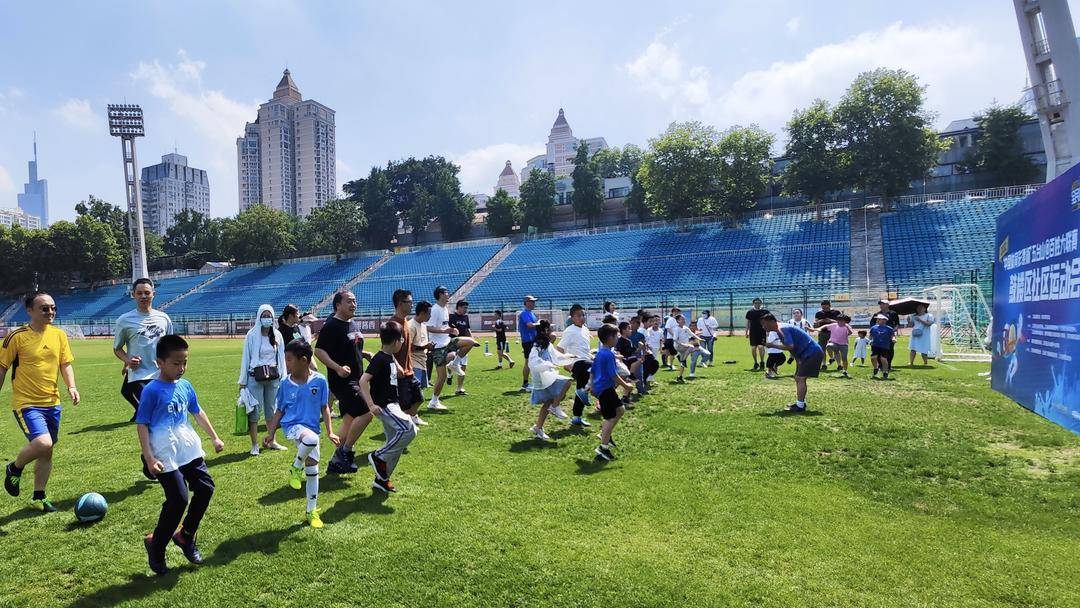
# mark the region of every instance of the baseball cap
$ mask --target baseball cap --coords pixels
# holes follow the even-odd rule
[[[531,295],[526,295],[524,299],[526,301],[533,301],[533,302],[537,301],[537,298]]]

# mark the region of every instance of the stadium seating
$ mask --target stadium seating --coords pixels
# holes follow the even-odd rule
[[[669,227],[646,230],[528,240],[517,247],[469,296],[470,301],[482,305],[501,305],[518,300],[526,292],[557,305],[575,300],[593,301],[599,296],[640,300],[663,296],[674,297],[715,297],[732,290],[766,296],[773,292],[789,292],[794,284],[811,290],[814,295],[847,292],[850,267],[850,227],[846,211],[821,221],[814,221],[812,212],[749,217],[737,226],[705,225],[682,231]]]
[[[890,213],[882,214],[881,221],[886,278],[891,288],[909,292],[933,285],[954,282],[958,276],[974,270],[987,271],[995,256],[996,217],[1019,201],[1021,196],[991,199],[924,203],[899,207]]]

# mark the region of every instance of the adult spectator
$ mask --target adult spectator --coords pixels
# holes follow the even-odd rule
[[[407,320],[413,309],[413,299],[411,291],[397,288],[392,295],[392,301],[394,308],[394,314],[390,319],[402,326],[402,346],[393,356],[397,370],[397,386],[399,394],[399,405],[404,412],[412,418],[415,425],[427,425],[418,415],[418,408],[423,399],[421,383],[419,379],[415,377],[412,361],[412,353],[414,346],[412,339],[413,332],[409,331],[410,324]]]
[[[31,506],[46,513],[57,511],[46,496],[46,486],[52,470],[53,449],[58,438],[61,415],[60,397],[57,379],[62,376],[73,404],[77,406],[80,400],[71,363],[73,358],[66,333],[52,325],[56,315],[56,306],[52,297],[43,292],[33,292],[24,299],[24,306],[30,319],[29,324],[14,331],[4,339],[0,348],[0,389],[2,389],[7,370],[12,369],[12,402],[15,418],[28,443],[18,453],[14,461],[9,462],[5,470],[4,488],[12,496],[19,496],[23,469],[32,462],[36,462]]]
[[[531,295],[526,295],[523,301],[523,309],[517,314],[517,330],[518,330],[523,352],[522,379],[521,392],[526,392],[531,389],[528,384],[529,378],[529,371],[528,358],[531,352],[536,335],[536,325],[539,320],[533,311],[537,298]]]
[[[174,333],[172,321],[166,313],[153,308],[155,289],[153,281],[148,278],[139,278],[132,284],[132,296],[136,305],[135,309],[121,315],[117,320],[115,325],[113,349],[114,355],[124,363],[124,380],[121,387],[121,395],[133,408],[133,414],[129,422],[134,422],[143,388],[154,378],[158,371],[156,359],[156,346],[162,336]],[[143,469],[148,478],[153,478],[144,462]]]
[[[932,340],[932,327],[935,322],[935,317],[927,309],[926,305],[919,303],[916,307],[916,314],[910,317],[912,325],[909,343],[909,367],[913,367],[916,354],[921,355],[924,366],[928,364],[928,358],[934,354]]]
[[[462,300],[455,303],[455,312],[449,314],[449,325],[457,329],[459,337],[471,337],[471,329],[468,312],[469,302]],[[467,371],[468,359],[467,355],[455,360],[456,369],[460,369],[461,373],[457,374],[457,388],[454,395],[462,395],[467,394],[463,387]]]
[[[250,455],[257,456],[260,452],[258,441],[258,424],[260,409],[268,426],[276,410],[276,398],[282,374],[286,373],[284,354],[285,340],[274,326],[275,318],[273,307],[267,303],[259,307],[252,327],[246,334],[241,357],[240,372],[238,382],[240,391],[247,390],[247,398],[251,400],[253,406],[248,415],[248,430],[251,441]],[[268,436],[263,445],[274,450],[286,450],[285,446],[278,443],[274,437]]]
[[[886,317],[886,325],[890,326],[893,330],[892,338],[893,348],[889,349],[887,357],[891,369],[892,363],[895,353],[895,345],[897,337],[900,335],[900,315],[890,308],[890,301],[883,299],[878,301],[879,309],[878,314]],[[874,373],[879,372],[878,358],[874,356],[873,361]],[[873,325],[873,318],[870,323]]]
[[[823,360],[822,365],[822,370],[826,370],[829,364],[833,362],[833,351],[829,344],[830,332],[826,329],[819,329],[825,326],[833,323],[844,313],[831,307],[831,300],[825,299],[820,302],[821,308],[815,314],[815,318],[814,327],[819,328],[818,337],[818,343],[821,347],[828,357],[827,362]]]
[[[293,304],[289,304],[284,307],[278,321],[277,328],[283,339],[284,344],[286,345],[296,339],[303,339],[303,333],[300,328],[300,319],[299,310],[297,306]]]
[[[620,319],[620,315],[617,311],[617,303],[613,301],[608,300],[603,303],[603,317],[610,316],[616,318],[616,326]]]
[[[714,355],[714,345],[716,333],[718,329],[718,323],[709,310],[704,310],[697,320],[697,334],[701,341],[704,347],[709,353],[700,364],[703,367],[707,367],[713,363]]]
[[[662,357],[664,364],[670,371],[674,370],[674,362],[677,356],[674,339],[675,333],[678,328],[676,317],[681,313],[681,309],[677,306],[672,306],[670,313],[664,320],[663,326],[664,338],[664,343]]]
[[[765,344],[767,333],[761,322],[762,317],[770,313],[763,305],[761,298],[753,298],[752,307],[745,314],[746,325],[744,335],[748,338],[754,363],[753,371],[766,370],[766,353]]]
[[[357,472],[353,447],[373,418],[359,391],[359,381],[363,373],[363,361],[372,355],[363,351],[364,338],[360,323],[353,319],[356,308],[356,296],[348,290],[335,293],[332,301],[333,313],[322,326],[316,343],[315,356],[326,366],[328,382],[331,392],[337,399],[341,415],[341,426],[338,434],[342,439],[342,445],[337,448],[328,465],[327,471],[336,474]]]
[[[300,318],[299,326],[299,330],[302,338],[310,344],[314,342],[314,337],[312,329],[312,324],[317,321],[317,317],[314,314],[308,313]]]
[[[448,409],[439,399],[447,378],[449,370],[461,377],[465,372],[460,366],[460,361],[465,358],[475,343],[471,337],[458,336],[458,329],[450,325],[449,312],[446,307],[450,297],[449,289],[440,285],[434,291],[435,303],[432,307],[430,319],[427,323],[429,336],[435,346],[432,352],[432,360],[436,375],[436,379],[433,390],[433,395],[428,405],[428,411],[444,411]]]

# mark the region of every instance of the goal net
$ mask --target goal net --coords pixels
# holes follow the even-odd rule
[[[925,289],[922,293],[923,298],[930,301],[929,312],[935,316],[937,323],[933,332],[939,359],[943,361],[990,361],[991,355],[988,349],[988,340],[991,323],[991,311],[979,286],[975,284],[945,284]]]
[[[57,326],[65,332],[70,340],[83,340],[87,338],[81,325],[72,325],[65,324]]]

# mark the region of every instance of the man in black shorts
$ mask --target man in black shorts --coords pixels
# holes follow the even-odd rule
[[[821,301],[821,309],[815,313],[815,328],[820,328],[835,322],[843,313],[840,311],[832,308],[830,300],[826,299]],[[818,344],[828,357],[827,363],[823,361],[821,370],[826,370],[829,364],[833,363],[832,349],[828,346],[830,335],[830,331],[822,329],[818,333]]]
[[[526,295],[523,301],[523,308],[518,314],[516,323],[520,338],[523,354],[522,377],[521,393],[532,389],[528,384],[530,374],[528,360],[536,335],[536,326],[540,320],[533,311],[537,298],[531,295]]]
[[[676,318],[682,311],[677,305],[671,308],[670,315],[664,319],[663,325],[664,339],[662,354],[663,364],[670,370],[674,370],[673,364],[677,357],[674,341],[674,333],[678,326]]]
[[[883,315],[888,318],[886,324],[893,328],[894,332],[892,338],[893,348],[888,351],[887,358],[891,369],[893,357],[895,353],[895,342],[900,333],[900,319],[899,314],[892,310],[888,300],[883,299],[878,301],[879,311],[877,314]],[[877,357],[872,357],[872,361],[875,375],[879,370],[878,361]],[[871,318],[871,327],[875,323]]]
[[[399,393],[399,404],[402,410],[410,416],[417,429],[428,424],[418,416],[418,408],[423,399],[420,381],[415,376],[411,360],[413,345],[409,331],[405,330],[402,334],[402,344],[400,349],[393,355],[397,369],[397,386]],[[408,328],[408,316],[413,312],[413,298],[411,290],[398,289],[393,292],[392,301],[394,308],[394,314],[391,319],[403,328]]]
[[[745,334],[749,341],[754,362],[753,371],[766,370],[766,353],[765,344],[767,334],[761,323],[761,318],[770,312],[763,308],[763,301],[759,298],[754,298],[752,302],[752,308],[748,310],[745,316],[746,321]]]
[[[328,465],[327,471],[336,474],[357,472],[358,467],[354,461],[353,447],[373,418],[359,392],[359,381],[363,373],[363,360],[371,355],[363,352],[363,336],[359,322],[352,319],[356,309],[356,296],[350,291],[338,291],[333,298],[333,315],[328,318],[321,329],[314,354],[326,367],[329,388],[338,401],[341,414],[341,426],[338,434],[342,439],[342,443],[335,452]]]

